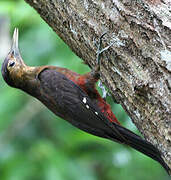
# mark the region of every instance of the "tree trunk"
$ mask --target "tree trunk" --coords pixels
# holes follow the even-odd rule
[[[141,0],[137,1],[125,0],[99,0],[28,0],[24,0],[36,9],[41,16],[53,29],[70,47],[76,54],[92,67],[96,64],[95,58],[97,49],[93,42],[98,39],[103,32],[107,31],[103,43],[104,47],[113,42],[113,46],[103,53],[103,58],[101,68],[101,80],[111,91],[116,100],[122,105],[132,119],[135,124],[148,141],[149,141],[160,149],[168,165],[171,167],[171,78],[171,15],[170,10],[171,4],[169,0]]]

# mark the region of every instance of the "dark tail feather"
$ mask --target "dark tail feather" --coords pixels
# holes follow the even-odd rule
[[[117,134],[112,134],[112,138],[114,138],[114,140],[117,140],[122,143],[128,145],[144,154],[159,162],[167,172],[170,176],[171,171],[167,164],[164,161],[161,156],[161,154],[157,148],[155,146],[143,139],[139,136],[135,134],[127,129],[121,126],[114,123],[115,128],[118,132]],[[118,133],[121,135],[122,136],[118,136]],[[111,138],[111,135],[110,136]]]

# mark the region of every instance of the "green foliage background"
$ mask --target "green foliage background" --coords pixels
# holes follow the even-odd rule
[[[4,81],[0,75],[0,179],[5,180],[153,180],[165,180],[169,179],[163,168],[156,162],[136,151],[125,146],[100,138],[90,135],[79,130],[54,115],[40,103],[33,98],[19,90],[11,88]],[[0,30],[3,30],[6,35],[10,29],[10,37],[15,27],[18,27],[20,32],[19,43],[21,52],[26,64],[34,66],[39,65],[55,65],[69,68],[77,72],[82,73],[90,71],[86,65],[82,64],[81,60],[73,54],[70,50],[32,8],[22,0],[0,0]],[[114,104],[112,99],[108,97],[108,101],[112,106],[113,110],[120,121],[123,125],[137,133],[136,129],[133,125],[128,117],[119,105]],[[4,26],[3,19],[9,21],[10,25]],[[1,55],[0,64],[4,61]],[[3,45],[1,40],[0,49]]]

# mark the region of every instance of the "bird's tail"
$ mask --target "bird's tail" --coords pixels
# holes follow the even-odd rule
[[[145,140],[139,136],[135,134],[129,130],[121,126],[116,124],[117,123],[113,123],[115,127],[115,131],[119,132],[111,135],[110,134],[110,138],[112,135],[113,140],[116,141],[116,140],[120,142],[121,143],[128,145],[144,154],[159,162],[167,172],[170,176],[171,175],[171,171],[167,164],[164,161],[161,156],[161,154],[157,148],[153,145]]]

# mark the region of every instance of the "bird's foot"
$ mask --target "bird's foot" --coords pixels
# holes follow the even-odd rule
[[[113,44],[114,43],[112,43],[106,47],[104,48],[102,48],[102,41],[103,37],[108,33],[106,32],[104,32],[100,37],[97,45],[97,49],[96,60],[97,64],[95,68],[94,67],[94,72],[99,73],[100,70],[101,58],[102,53],[110,48]]]
[[[100,60],[102,53],[110,48],[113,44],[112,42],[109,46],[108,46],[102,49],[102,38],[108,33],[106,32],[105,32],[100,36],[99,41],[97,46],[97,50],[96,61],[99,66],[100,64]]]

